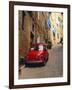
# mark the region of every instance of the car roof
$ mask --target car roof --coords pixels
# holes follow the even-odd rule
[[[40,45],[47,46],[47,44],[43,43],[35,43],[37,44],[32,44],[32,46],[39,46]]]

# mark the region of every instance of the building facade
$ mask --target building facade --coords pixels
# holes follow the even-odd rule
[[[22,48],[20,52],[19,53],[21,57],[22,55],[24,58],[29,50],[29,48],[33,45],[31,44],[40,43],[44,43],[48,44],[48,41],[52,42],[53,45],[55,45],[59,43],[61,39],[62,37],[63,39],[63,14],[61,13],[43,12],[37,11],[19,11],[19,48]]]
[[[51,13],[50,19],[51,21],[51,40],[53,45],[55,45],[59,43],[61,39],[62,37],[63,39],[63,13]]]

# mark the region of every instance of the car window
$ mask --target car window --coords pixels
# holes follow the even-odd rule
[[[35,45],[34,50],[39,50],[39,48],[40,47],[36,46]]]
[[[43,50],[43,45],[36,45],[32,47],[31,50],[39,50],[37,51]]]
[[[43,50],[43,45],[39,45],[39,51],[42,50]]]

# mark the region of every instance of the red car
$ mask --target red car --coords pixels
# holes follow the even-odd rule
[[[26,66],[30,64],[42,63],[44,66],[48,60],[49,55],[48,51],[46,47],[48,45],[44,44],[38,43],[40,44],[37,44],[33,45],[32,49],[31,47],[25,58],[25,64]]]

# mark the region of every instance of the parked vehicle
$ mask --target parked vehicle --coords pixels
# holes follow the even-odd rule
[[[63,38],[61,38],[60,42],[63,46]]]
[[[47,48],[50,49],[52,48],[52,43],[53,42],[49,41],[48,42]]]
[[[32,49],[31,47],[25,58],[25,65],[27,66],[29,64],[33,64],[40,63],[44,65],[45,65],[48,60],[49,56],[49,54],[47,48],[46,49],[47,45],[45,44],[40,43],[38,44],[33,45]]]

